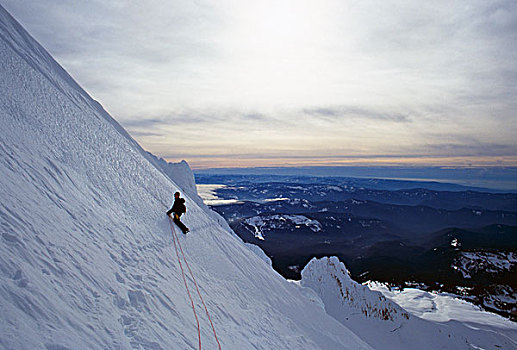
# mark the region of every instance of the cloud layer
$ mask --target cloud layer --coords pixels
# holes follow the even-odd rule
[[[138,2],[126,0],[65,2],[56,0],[0,0],[5,7],[45,46],[86,89],[150,151],[172,159],[185,158],[196,166],[211,166],[217,163],[269,165],[268,159],[291,164],[329,159],[372,161],[397,158],[401,162],[458,163],[463,157],[468,164],[514,164],[517,147],[517,3],[513,1],[372,1],[348,2],[333,0],[240,1],[236,0],[182,2],[161,0]]]

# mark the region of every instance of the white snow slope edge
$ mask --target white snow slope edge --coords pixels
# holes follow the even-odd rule
[[[313,289],[321,299],[327,312],[346,326],[376,349],[493,349],[517,349],[517,327],[514,323],[499,316],[479,311],[474,318],[464,322],[460,322],[451,320],[446,322],[433,322],[412,315],[377,291],[372,291],[366,286],[359,284],[351,279],[344,265],[335,257],[330,258],[312,259],[302,272],[301,286]]]
[[[165,211],[170,204],[171,194],[180,188],[163,174],[128,134],[93,100],[72,79],[26,31],[0,6],[0,318],[0,349],[189,349],[198,347],[196,324],[176,257],[171,233]],[[186,195],[188,210],[184,220],[193,232],[179,239],[209,310],[223,349],[359,349],[370,347],[303,295],[300,288],[286,281]],[[211,328],[191,280],[187,278],[198,313],[203,349],[217,349]]]

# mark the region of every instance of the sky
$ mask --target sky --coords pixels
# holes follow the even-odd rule
[[[190,1],[160,0],[137,1],[125,0],[0,0],[2,4],[129,133],[147,150],[170,161],[187,160],[194,169],[213,167],[370,165],[495,166],[517,166],[517,2],[513,0],[406,1],[286,0],[194,0]]]

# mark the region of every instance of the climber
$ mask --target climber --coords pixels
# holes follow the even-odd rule
[[[180,220],[180,216],[186,212],[185,200],[184,198],[180,198],[180,194],[181,193],[177,192],[174,195],[174,202],[171,208],[167,212],[167,216],[174,212],[173,220],[176,225],[181,229],[184,234],[188,233],[190,231]]]

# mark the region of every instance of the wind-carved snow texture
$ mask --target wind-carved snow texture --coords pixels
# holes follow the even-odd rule
[[[4,9],[0,7],[0,194],[0,349],[197,349],[197,328],[175,256],[171,232],[165,213],[176,190],[185,193],[188,210],[183,220],[193,231],[187,236],[178,236],[212,318],[223,349],[354,349],[369,348],[364,342],[305,297],[298,287],[284,280],[231,233],[220,225],[177,184],[189,181],[187,172],[175,174],[175,182],[170,180],[156,164],[101,107],[86,94],[60,66],[24,30]],[[215,349],[217,345],[199,300],[194,292],[194,303],[198,311],[203,349]],[[186,282],[193,288],[189,277]]]
[[[267,264],[270,266],[272,266],[272,261],[259,246],[249,243],[244,243],[246,247],[252,251],[255,254],[262,260]]]
[[[320,222],[306,217],[302,215],[266,215],[262,216],[255,216],[244,220],[244,223],[250,226],[253,230],[255,237],[261,240],[265,240],[264,234],[265,232],[274,230],[283,229],[292,231],[301,227],[302,226],[306,226],[314,232],[318,232],[322,230],[322,226]]]
[[[313,289],[322,300],[328,313],[376,349],[492,349],[496,348],[511,349],[517,349],[517,325],[496,315],[491,316],[506,321],[507,329],[484,324],[483,318],[462,323],[455,321],[441,322],[432,322],[414,316],[395,303],[388,299],[379,292],[371,290],[366,286],[357,283],[351,279],[344,265],[335,257],[330,258],[312,259],[302,272],[301,286]]]

